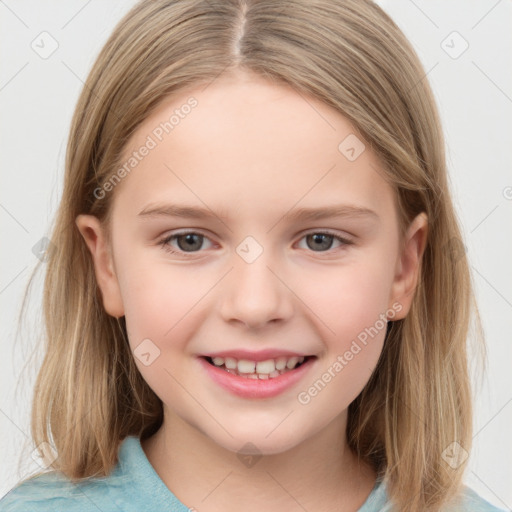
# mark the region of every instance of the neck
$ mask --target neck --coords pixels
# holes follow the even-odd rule
[[[153,436],[141,443],[148,459],[161,479],[176,497],[188,507],[206,512],[255,511],[310,510],[355,512],[362,506],[375,484],[376,473],[370,466],[359,461],[346,442],[346,412],[333,420],[329,425],[297,446],[282,453],[262,456],[244,457],[225,449],[177,416],[165,411],[163,425]]]

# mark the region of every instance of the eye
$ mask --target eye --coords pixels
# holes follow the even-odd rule
[[[208,240],[205,236],[199,233],[191,231],[186,232],[176,233],[168,236],[158,243],[168,252],[175,254],[191,252],[197,252],[202,246],[204,240]],[[174,250],[172,244],[170,243],[176,240],[179,250]]]
[[[181,255],[187,253],[192,253],[201,252],[205,240],[209,240],[206,236],[200,233],[192,231],[186,231],[184,232],[174,233],[166,237],[159,242],[166,252]],[[304,235],[300,240],[306,240],[307,248],[315,252],[327,252],[332,249],[332,245],[335,241],[339,243],[338,247],[343,246],[350,245],[354,242],[328,231],[316,231]],[[177,247],[171,244],[176,241]]]
[[[307,234],[302,238],[306,240],[307,248],[313,249],[313,252],[325,252],[330,250],[332,245],[333,241],[339,242],[341,246],[353,244],[350,240],[346,239],[328,231],[322,231],[320,232],[312,232]]]

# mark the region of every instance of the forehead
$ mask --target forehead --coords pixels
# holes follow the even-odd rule
[[[269,82],[255,75],[223,75],[208,85],[185,90],[166,99],[138,128],[126,145],[121,164],[126,163],[138,151],[136,164],[114,191],[120,202],[140,210],[149,202],[163,202],[178,198],[184,201],[210,206],[230,204],[241,213],[261,215],[262,207],[271,215],[282,214],[283,210],[297,204],[304,207],[320,202],[358,202],[364,206],[384,209],[392,197],[390,186],[383,180],[379,162],[347,119],[337,111],[313,97],[297,92],[288,86]],[[142,151],[143,146],[151,149]]]

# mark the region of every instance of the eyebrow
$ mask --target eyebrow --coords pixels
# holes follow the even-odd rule
[[[331,205],[323,207],[313,208],[301,208],[293,209],[281,217],[281,220],[286,220],[292,222],[311,221],[337,217],[370,218],[379,219],[378,213],[368,208],[360,206],[347,204],[345,205]],[[173,217],[203,220],[215,217],[225,221],[229,218],[227,212],[223,210],[216,213],[207,208],[197,207],[190,205],[166,204],[150,204],[137,215],[143,218],[168,217]]]

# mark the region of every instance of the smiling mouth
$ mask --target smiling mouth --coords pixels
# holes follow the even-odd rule
[[[229,357],[224,358],[220,357],[213,358],[207,356],[203,357],[209,364],[230,374],[249,379],[258,379],[263,380],[274,379],[286,373],[292,372],[310,360],[316,358],[316,356],[292,357],[280,357],[276,359],[270,359],[263,361],[253,361],[241,359],[239,360]]]

